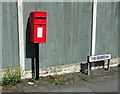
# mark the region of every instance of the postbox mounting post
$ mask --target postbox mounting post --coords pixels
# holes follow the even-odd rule
[[[39,45],[40,44],[36,43],[36,80],[39,80]]]

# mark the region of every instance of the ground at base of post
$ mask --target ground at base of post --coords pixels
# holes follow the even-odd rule
[[[106,69],[101,69],[93,70],[91,71],[91,75],[89,75],[89,76],[80,72],[67,74],[53,76],[41,77],[40,78],[38,81],[33,82],[33,84],[32,85],[28,84],[29,80],[30,79],[26,79],[14,86],[10,85],[3,86],[2,88],[2,92],[20,92],[52,92],[118,92],[118,72],[120,67],[112,67],[110,71],[104,70]]]

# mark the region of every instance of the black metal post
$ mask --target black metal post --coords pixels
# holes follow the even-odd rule
[[[103,62],[103,68],[105,68],[105,59]]]
[[[39,44],[36,44],[36,80],[39,80]]]
[[[35,61],[33,57],[32,59],[32,63],[31,61],[32,65],[31,63],[32,73],[32,77],[35,77],[35,62],[33,61]]]
[[[87,75],[90,75],[90,67],[89,56],[87,58],[87,64],[88,70],[87,71]]]
[[[108,59],[108,71],[110,71],[110,59]]]

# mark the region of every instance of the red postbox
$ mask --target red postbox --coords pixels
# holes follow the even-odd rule
[[[34,43],[46,43],[46,23],[47,21],[46,20],[47,12],[43,11],[34,11],[30,13],[29,20],[29,40]]]

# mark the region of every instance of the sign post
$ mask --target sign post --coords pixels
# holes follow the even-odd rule
[[[90,72],[91,66],[90,66],[92,62],[102,61],[107,60],[108,60],[108,64],[107,68],[109,72],[110,70],[110,64],[111,54],[104,54],[104,55],[90,56],[87,57],[88,66],[88,70],[87,74],[90,75]]]
[[[91,65],[89,61],[89,57],[88,55],[87,60],[88,64],[87,62],[88,71],[87,74],[90,75],[90,71],[91,67],[90,65]]]

